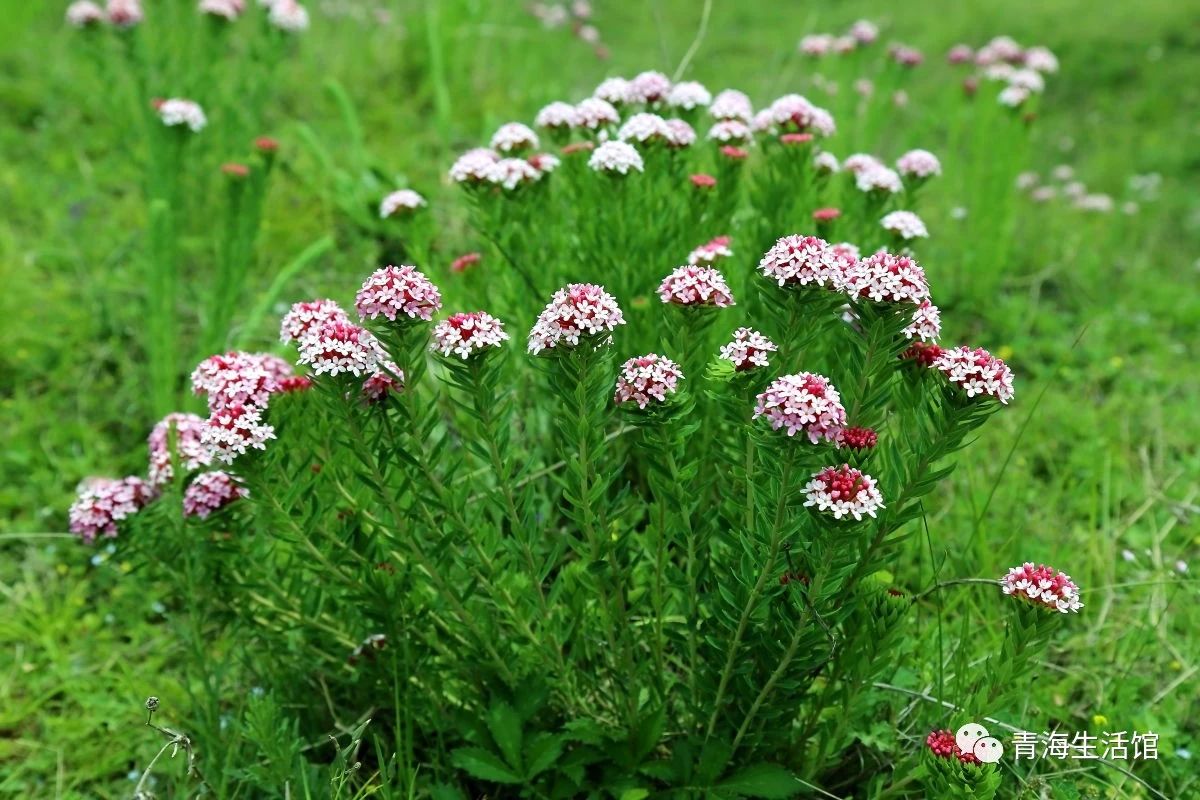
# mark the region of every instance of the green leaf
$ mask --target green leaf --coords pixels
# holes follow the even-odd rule
[[[563,745],[563,737],[547,733],[540,733],[531,737],[525,750],[525,762],[527,766],[525,770],[525,776],[527,780],[534,778],[554,764],[562,753]]]
[[[518,771],[522,771],[521,760],[522,742],[521,719],[507,702],[498,702],[492,706],[489,712],[487,722],[490,732],[498,747],[511,767]]]
[[[749,797],[766,798],[789,798],[799,792],[801,785],[789,771],[778,765],[764,763],[748,767],[723,780],[716,788]]]
[[[641,788],[626,789],[620,796],[620,800],[643,800],[651,794],[648,790]]]
[[[504,784],[519,784],[523,782],[521,777],[513,773],[498,756],[484,749],[475,747],[456,749],[451,755],[451,763],[456,767],[479,779]]]

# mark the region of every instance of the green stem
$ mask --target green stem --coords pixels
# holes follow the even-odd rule
[[[728,684],[732,676],[733,668],[739,647],[758,599],[774,567],[779,554],[786,514],[788,494],[788,481],[792,468],[792,455],[789,447],[782,457],[781,473],[779,491],[767,559],[751,592],[742,610],[733,640],[728,647],[706,733],[706,740],[711,737],[714,731]],[[753,476],[748,475],[747,480],[752,482]]]

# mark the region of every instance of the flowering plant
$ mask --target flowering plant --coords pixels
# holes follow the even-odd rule
[[[796,94],[779,98],[756,116],[741,93],[680,90],[656,72],[606,84],[590,100],[544,108],[535,129],[511,122],[449,169],[496,261],[485,311],[444,313],[442,288],[413,264],[386,265],[365,278],[350,307],[325,298],[295,303],[280,324],[291,359],[236,351],[207,358],[192,376],[210,416],[171,414],[151,435],[151,478],[88,483],[72,511],[72,527],[84,540],[111,536],[190,598],[185,631],[198,648],[215,625],[230,628],[238,655],[269,651],[270,660],[245,659],[246,678],[271,696],[238,711],[247,719],[288,725],[309,740],[345,719],[369,720],[375,748],[361,786],[458,796],[510,790],[535,796],[636,795],[686,788],[723,795],[787,796],[842,769],[879,677],[896,656],[915,601],[888,571],[969,437],[1015,396],[1006,362],[980,348],[941,348],[936,292],[917,257],[878,223],[908,180],[932,179],[941,168],[926,152],[901,159],[904,178],[872,157],[846,159],[845,229],[860,244],[836,243],[785,223],[829,206],[830,171],[816,146],[837,131],[832,115]],[[1029,565],[1003,582],[1014,603],[1004,679],[978,687],[971,711],[986,712],[1029,664],[1026,653],[1066,611],[1079,610],[1079,589],[1065,576]],[[244,743],[219,736],[224,671],[203,664],[210,724],[197,734],[224,764],[253,762]],[[693,126],[707,115],[722,131],[703,153]],[[732,121],[755,128],[738,140],[756,152],[727,152]],[[546,236],[535,220],[564,220],[572,236]],[[912,212],[891,209],[897,229],[913,231]],[[563,143],[557,155],[538,151],[544,137]],[[962,785],[990,782],[971,772]]]

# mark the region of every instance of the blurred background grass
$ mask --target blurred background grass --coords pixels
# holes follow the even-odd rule
[[[953,106],[960,75],[942,64],[947,47],[961,40],[977,46],[998,33],[1052,48],[1063,65],[1042,102],[1030,149],[1031,170],[1069,164],[1092,189],[1126,200],[1130,176],[1158,173],[1162,186],[1136,213],[1087,216],[1063,206],[1026,206],[1007,263],[979,262],[1001,274],[1000,292],[947,318],[949,336],[982,344],[1009,358],[1018,376],[1018,402],[967,456],[931,525],[931,547],[943,577],[996,574],[1021,559],[1044,559],[1070,572],[1085,589],[1086,610],[1068,644],[1070,668],[1049,671],[1031,689],[1031,729],[1058,719],[1068,731],[1094,728],[1097,714],[1119,728],[1159,731],[1164,759],[1137,772],[1169,797],[1196,796],[1195,762],[1176,754],[1200,749],[1194,711],[1200,698],[1200,590],[1175,562],[1196,561],[1200,472],[1197,351],[1200,314],[1200,3],[1156,0],[1135,3],[1017,0],[1001,4],[934,0],[902,7],[882,2],[819,3],[715,0],[688,75],[715,89],[738,86],[761,102],[789,90],[812,94],[813,65],[794,52],[803,33],[842,30],[860,16],[880,23],[883,43],[900,40],[926,52],[882,153],[926,145],[953,171],[956,157],[937,140],[938,114]],[[131,791],[126,774],[149,759],[155,745],[138,731],[145,695],[177,696],[189,669],[172,654],[170,626],[152,593],[123,579],[124,565],[50,534],[62,532],[74,486],[84,475],[139,473],[151,420],[141,377],[135,255],[143,236],[137,141],[128,141],[113,91],[81,54],[79,35],[62,26],[60,2],[0,1],[0,328],[0,584],[8,609],[0,621],[0,797],[119,797]],[[343,135],[338,109],[321,84],[331,77],[344,85],[361,114],[366,147],[397,178],[427,195],[444,232],[433,273],[459,297],[487,272],[447,278],[449,260],[473,248],[441,177],[455,152],[481,142],[501,121],[528,119],[546,101],[581,98],[603,77],[654,68],[671,74],[701,30],[702,1],[595,2],[596,22],[612,58],[602,61],[564,30],[545,30],[516,2],[312,3],[313,28],[281,71],[266,131],[282,140],[285,165],[271,191],[257,288],[307,243],[338,227],[338,215],[309,186],[317,167],[292,134],[301,121],[330,143]],[[370,248],[345,235],[331,253],[288,285],[284,299],[345,293],[376,265]],[[949,216],[957,200],[935,183],[929,220],[939,259],[925,263],[934,282],[963,278],[952,256],[970,249]],[[1140,783],[1102,773],[1093,782],[1114,797],[1147,796]],[[950,597],[950,624],[985,617],[969,592]],[[973,631],[974,652],[986,657],[995,631]],[[253,338],[265,349],[275,340],[273,318]],[[386,6],[391,23],[347,12]],[[442,70],[430,70],[430,41],[442,48]]]

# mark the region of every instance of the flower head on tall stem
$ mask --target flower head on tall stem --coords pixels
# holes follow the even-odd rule
[[[855,153],[846,157],[842,164],[844,170],[855,175],[870,169],[885,166],[878,158],[872,155],[864,153]]]
[[[735,331],[731,342],[721,346],[718,357],[731,363],[735,371],[744,372],[769,366],[768,354],[777,351],[778,347],[763,334],[749,327],[742,327]]]
[[[631,145],[623,141],[607,141],[598,146],[589,157],[588,166],[595,171],[611,174],[627,175],[631,171],[644,172],[644,163],[638,151]]]
[[[878,165],[865,167],[857,172],[855,178],[856,187],[862,192],[883,195],[896,194],[903,191],[903,184],[898,174],[886,166]],[[848,159],[845,165],[849,170],[850,164]]]
[[[643,411],[653,401],[662,404],[667,402],[669,397],[677,391],[678,381],[683,379],[683,375],[678,365],[668,358],[653,353],[628,359],[622,366],[614,392],[614,402],[618,405],[634,403]]]
[[[156,496],[153,487],[140,478],[131,476],[122,479],[94,478],[83,482],[78,489],[77,497],[69,509],[69,529],[86,543],[90,543],[100,536],[111,538],[118,536],[118,524],[142,509]]]
[[[846,273],[845,291],[851,298],[866,298],[881,303],[910,303],[918,305],[930,296],[927,279],[923,270],[915,260],[906,256],[893,254],[882,251],[859,260]]]
[[[390,193],[381,201],[379,213],[381,218],[388,218],[399,213],[409,214],[427,205],[425,198],[418,193],[410,189],[402,189]]]
[[[585,338],[606,338],[620,325],[626,324],[623,315],[614,297],[605,291],[603,287],[593,284],[571,284],[557,291],[539,316],[529,334],[528,349],[530,353],[537,354],[545,350],[576,348]]]
[[[507,191],[513,191],[525,186],[538,182],[546,174],[529,161],[523,158],[502,158],[491,164],[487,169],[484,180]]]
[[[235,21],[240,15],[244,9],[241,0],[200,0],[198,8],[199,13],[218,19],[226,21]]]
[[[666,100],[672,88],[671,80],[661,72],[653,71],[646,71],[640,73],[628,82],[626,90],[626,101],[632,103],[639,103],[649,105],[660,103]]]
[[[105,17],[104,12],[93,0],[78,0],[68,6],[65,13],[65,18],[68,25],[77,28],[83,28],[95,26],[104,21]]]
[[[170,98],[157,103],[156,109],[163,124],[168,127],[185,127],[194,133],[200,132],[207,124],[207,118],[201,106],[190,100],[179,98]]]
[[[620,120],[619,113],[612,103],[607,100],[596,97],[582,100],[575,108],[576,120],[579,127],[594,131],[602,127],[619,124]]]
[[[827,242],[817,237],[794,234],[779,239],[760,260],[758,269],[765,277],[776,282],[780,287],[812,285],[835,290],[842,288],[846,271],[850,264],[843,256],[831,250]]]
[[[610,77],[601,82],[594,91],[592,97],[614,105],[620,105],[630,101],[630,82],[626,79],[619,77]]]
[[[1003,593],[1058,612],[1067,613],[1078,612],[1083,606],[1079,599],[1079,588],[1068,575],[1049,566],[1026,562],[1020,566],[1011,568],[1001,579],[1001,586]]]
[[[482,256],[479,252],[469,252],[460,256],[453,261],[450,266],[451,273],[463,273],[480,263]]]
[[[262,421],[260,408],[253,406],[234,405],[214,411],[206,422],[201,435],[203,443],[210,448],[215,458],[227,464],[232,463],[236,458],[252,449],[265,450],[267,440],[275,438],[274,428]]]
[[[488,148],[474,148],[461,155],[451,167],[448,174],[453,181],[462,184],[480,184],[488,181],[492,168],[500,157],[495,151]]]
[[[248,496],[249,491],[238,483],[235,477],[226,472],[217,470],[198,474],[185,489],[182,502],[184,515],[204,519],[241,498]]]
[[[889,213],[882,218],[880,223],[883,228],[899,238],[906,241],[916,238],[927,238],[929,234],[927,229],[920,217],[911,211],[897,210]]]
[[[675,149],[689,147],[695,143],[697,137],[695,131],[690,124],[683,120],[676,118],[665,120],[669,133],[666,144]]]
[[[672,132],[665,119],[655,113],[642,112],[631,115],[619,129],[617,135],[621,141],[631,141],[644,144],[659,142],[669,142],[672,136]]]
[[[274,27],[287,33],[300,33],[306,31],[309,26],[309,15],[307,9],[295,0],[273,0],[270,6],[268,14],[268,22]]]
[[[707,140],[728,144],[745,145],[753,139],[753,132],[747,124],[737,119],[730,119],[716,121],[710,128],[707,134]]]
[[[666,102],[670,107],[690,111],[697,108],[709,106],[712,101],[712,95],[703,84],[693,81],[684,81],[674,85],[668,94]]]
[[[491,138],[490,145],[491,149],[503,154],[516,153],[537,149],[540,143],[536,133],[526,125],[516,122],[510,122],[500,126]]]
[[[858,522],[865,516],[875,517],[878,510],[884,507],[883,498],[874,478],[847,464],[838,467],[827,467],[814,474],[805,488],[805,507],[814,507],[818,512],[832,514],[836,520],[850,515]]]
[[[574,105],[560,101],[555,101],[541,108],[535,118],[535,126],[554,131],[564,131],[576,127],[580,122],[580,117]]]
[[[860,19],[853,23],[849,30],[849,35],[859,43],[865,45],[874,43],[878,39],[879,33],[878,25],[866,19]]]
[[[457,313],[438,323],[433,330],[430,349],[446,357],[456,356],[464,360],[474,356],[484,354],[502,346],[503,342],[509,339],[502,322],[485,311]]]
[[[350,321],[345,312],[338,303],[329,299],[319,299],[311,301],[304,301],[295,303],[281,321],[280,343],[299,342],[312,328],[318,328],[330,321]]]
[[[190,377],[195,395],[206,396],[210,411],[233,405],[248,404],[266,408],[271,394],[279,390],[278,382],[282,371],[279,365],[283,364],[287,374],[291,373],[291,366],[273,356],[269,359],[264,355],[239,352],[231,352],[208,357],[197,366]]]
[[[403,319],[429,321],[442,304],[439,290],[426,276],[414,267],[408,265],[394,266],[389,265],[376,271],[366,279],[356,297],[355,305],[361,319],[375,319],[382,316],[392,322]]]
[[[732,89],[726,89],[717,94],[709,106],[709,114],[716,120],[739,120],[748,124],[753,118],[754,114],[753,107],[748,96],[740,91]]]
[[[349,322],[333,321],[313,330],[301,340],[299,348],[299,363],[308,365],[315,375],[327,374],[334,376],[345,373],[358,377],[374,372],[385,355],[381,345],[376,337],[364,328]]]
[[[903,154],[896,162],[896,169],[902,177],[914,179],[927,179],[941,174],[941,165],[939,159],[931,152],[921,149],[914,149]]]
[[[137,26],[143,21],[144,15],[140,0],[108,0],[106,8],[106,15],[108,22],[118,28],[129,29]]]
[[[986,349],[961,346],[941,352],[932,365],[952,383],[957,384],[969,397],[984,396],[993,398],[1006,405],[1014,396],[1012,372],[1003,360],[991,354]]]
[[[688,257],[688,263],[694,265],[711,265],[722,259],[731,257],[733,253],[730,247],[732,237],[726,236],[718,236],[692,250]]]
[[[661,282],[658,291],[662,303],[691,307],[705,306],[721,308],[735,305],[734,299],[723,275],[717,270],[711,267],[691,264],[677,268]]]
[[[832,153],[825,151],[820,151],[814,155],[813,160],[814,169],[820,174],[825,175],[830,175],[839,172],[840,166],[837,157]]]
[[[822,442],[836,443],[839,435],[846,424],[846,412],[836,389],[826,377],[814,373],[802,372],[777,378],[757,397],[754,418],[765,417],[774,430],[786,429],[788,437],[802,432],[815,444]]]
[[[187,413],[171,413],[155,424],[148,438],[149,482],[154,486],[161,486],[172,481],[174,474],[173,462],[177,459],[184,470],[189,472],[211,464],[212,453],[202,440],[202,436],[205,420],[198,415]],[[170,446],[172,430],[175,448],[173,453]]]

